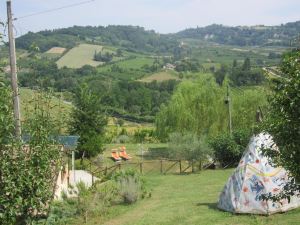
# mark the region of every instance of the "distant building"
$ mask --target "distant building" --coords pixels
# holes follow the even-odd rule
[[[173,70],[177,67],[175,65],[168,63],[166,65],[165,64],[163,68],[169,70]]]

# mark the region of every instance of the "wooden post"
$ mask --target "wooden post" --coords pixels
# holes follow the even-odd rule
[[[141,161],[140,166],[140,173],[143,173],[143,163]]]
[[[192,173],[194,173],[194,160],[192,160]]]
[[[108,169],[106,165],[104,172],[105,177],[107,175],[107,171]]]
[[[203,170],[202,169],[202,163],[200,159],[199,161],[199,171]]]
[[[179,163],[180,175],[182,171],[182,167],[181,160],[179,160]]]
[[[162,175],[163,171],[163,162],[164,161],[160,160],[160,172]]]
[[[227,99],[228,105],[229,121],[229,131],[232,136],[232,108],[231,110],[232,105],[232,101],[230,95],[230,87],[228,84],[227,89]]]
[[[17,69],[16,54],[15,45],[15,41],[13,33],[13,22],[11,6],[11,1],[9,0],[7,2],[7,8],[8,28],[9,48],[10,60],[11,80],[11,84],[13,92],[13,105],[14,109],[15,129],[15,135],[18,140],[21,140],[21,120],[20,107],[19,92],[18,88]]]

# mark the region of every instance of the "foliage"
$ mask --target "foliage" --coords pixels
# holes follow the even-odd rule
[[[167,106],[163,106],[157,116],[156,122],[158,135],[162,140],[166,140],[171,132],[193,132],[199,136],[212,134],[222,130],[226,125],[225,107],[223,101],[223,93],[224,93],[211,76],[204,76],[193,82],[190,81],[182,82],[178,87],[172,97],[171,100]]]
[[[143,180],[138,172],[134,170],[130,169],[128,170],[120,171],[113,176],[113,178],[117,183],[119,190],[119,194],[123,200],[123,202],[127,204],[131,204],[137,201],[139,197],[144,197],[147,193],[144,180]]]
[[[201,66],[197,60],[185,59],[182,60],[176,64],[176,71],[181,72],[188,72],[186,71],[195,72],[199,72],[201,68]]]
[[[111,62],[114,56],[114,54],[109,52],[102,53],[101,51],[97,53],[96,51],[94,55],[94,60],[97,61],[103,62],[108,63],[106,62]]]
[[[233,84],[233,85],[237,86],[258,85],[262,84],[265,80],[263,73],[261,69],[251,69],[251,63],[249,58],[246,58],[244,61],[243,65],[240,67],[234,63],[233,64],[232,70],[230,74],[229,73],[229,78]]]
[[[94,156],[103,151],[103,143],[104,137],[105,127],[107,123],[107,119],[104,113],[98,96],[91,92],[87,85],[83,84],[82,86],[78,87],[75,93],[74,100],[74,104],[75,106],[71,114],[71,119],[69,123],[70,128],[70,134],[80,135],[77,148],[78,152],[77,156],[83,157],[84,156],[90,157]]]
[[[0,156],[0,220],[5,224],[15,224],[13,223],[27,224],[32,222],[34,218],[47,214],[48,206],[52,199],[54,187],[56,181],[56,177],[60,163],[60,148],[49,137],[53,135],[53,121],[49,112],[49,96],[41,93],[34,101],[34,109],[28,113],[30,114],[25,122],[25,126],[24,133],[30,137],[28,143],[24,145],[13,138],[13,130],[12,105],[9,100],[11,96],[10,92],[5,87],[1,87],[0,94],[1,107],[0,110],[0,118],[6,121],[1,123]]]
[[[177,159],[188,160],[186,161],[198,160],[202,162],[206,161],[212,154],[212,152],[210,148],[206,145],[205,139],[200,139],[197,135],[190,133],[184,133],[186,134],[178,133],[172,133],[171,135],[170,133],[169,144],[169,151],[171,155]]]
[[[288,198],[296,193],[300,190],[299,182],[300,180],[300,169],[299,165],[300,159],[300,150],[299,152],[300,140],[299,136],[300,130],[300,62],[299,64],[300,56],[300,50],[295,50],[285,55],[282,62],[281,70],[283,77],[277,79],[272,87],[273,92],[269,99],[270,105],[269,111],[265,120],[264,123],[263,129],[271,134],[275,143],[278,147],[280,151],[275,151],[271,149],[266,149],[265,154],[271,158],[273,164],[283,167],[289,171],[291,176],[291,182],[287,184],[279,195],[269,196],[274,200],[285,198]],[[298,186],[294,183],[298,181]]]
[[[134,115],[146,117],[147,116],[153,116],[157,113],[157,109],[161,104],[166,103],[169,99],[175,88],[178,82],[172,80],[159,83],[154,81],[150,83],[134,82],[120,81],[113,84],[110,90],[107,90],[107,86],[95,87],[93,89],[102,95],[101,102],[104,105],[108,106],[113,107],[111,114],[120,117],[117,114],[126,115],[126,112],[130,115]],[[115,109],[123,109],[123,112],[120,110]],[[123,117],[125,119],[131,119]]]
[[[115,202],[118,195],[118,190],[115,182],[108,181],[101,184],[97,184],[90,189],[87,189],[83,183],[78,183],[77,187],[79,195],[75,198],[66,198],[62,201],[58,202],[54,202],[51,206],[51,210],[48,217],[46,221],[39,220],[40,222],[44,222],[48,225],[65,224],[71,224],[71,221],[75,218],[79,219],[80,218],[87,222],[89,217],[98,216],[102,216],[106,214],[110,206]]]
[[[156,137],[155,131],[152,129],[139,129],[135,131],[133,136],[135,143],[150,143],[157,142]]]
[[[240,130],[233,132],[232,136],[231,134],[225,133],[219,135],[215,137],[210,140],[210,145],[212,148],[214,152],[215,157],[220,163],[222,167],[235,166],[239,161],[248,144],[250,137],[250,133],[246,130]]]
[[[168,133],[177,132],[192,132],[200,136],[214,136],[224,131],[228,130],[228,107],[223,103],[226,95],[226,85],[227,81],[220,87],[210,75],[208,76],[203,76],[194,82],[186,81],[181,83],[176,90],[168,105],[163,105],[156,118],[156,123],[158,135],[163,141],[168,139]],[[255,123],[255,117],[258,106],[264,107],[266,104],[266,94],[264,89],[252,87],[253,88],[237,89],[232,89],[231,93],[230,93],[232,101],[232,119],[233,129],[252,129]]]
[[[74,46],[81,40],[90,39],[92,44],[100,44],[105,43],[116,46],[120,46],[132,51],[148,51],[169,52],[176,46],[178,46],[178,42],[174,38],[167,35],[158,34],[153,31],[146,31],[144,28],[135,26],[117,26],[111,25],[106,27],[100,26],[96,27],[88,26],[87,27],[75,26],[68,28],[52,30],[48,30],[35,33],[30,32],[16,39],[16,44],[18,48],[28,49],[30,45],[34,42],[39,46],[42,51],[45,51],[53,47],[59,46],[62,47],[70,48]]]
[[[133,77],[125,78],[128,76],[132,76],[133,71],[129,68],[121,67],[123,72],[114,72],[104,73],[91,66],[87,65],[77,69],[64,68],[58,69],[56,64],[53,61],[45,59],[31,59],[20,61],[21,72],[19,74],[19,79],[21,86],[25,87],[34,88],[38,86],[45,88],[52,88],[56,91],[64,91],[75,92],[75,88],[80,82],[87,82],[91,90],[98,94],[102,105],[114,116],[129,120],[138,121],[153,122],[153,119],[159,108],[162,103],[166,103],[169,99],[178,82],[174,80],[159,82],[146,83],[134,81],[128,81]],[[112,74],[118,75],[123,79],[114,78],[113,80],[106,78]],[[143,71],[136,72],[143,75]]]
[[[4,145],[11,143],[12,139],[12,135],[14,130],[12,109],[12,105],[11,101],[12,97],[11,93],[6,85],[1,81],[0,82],[0,103],[1,101],[0,108],[0,141],[1,147],[4,147]]]
[[[222,64],[220,69],[215,72],[214,73],[215,78],[217,83],[221,86],[222,86],[223,82],[225,79],[226,75],[228,71],[228,69],[226,65]]]

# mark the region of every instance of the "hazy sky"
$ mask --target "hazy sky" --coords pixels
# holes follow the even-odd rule
[[[108,25],[112,24],[125,25],[139,25],[163,33],[176,32],[189,27],[204,26],[214,23],[228,25],[255,25],[259,24],[276,25],[283,23],[300,20],[300,0],[95,0],[90,3],[31,17],[20,19],[15,22],[15,26],[18,36],[26,33],[29,31],[37,31],[47,29],[67,27],[75,25]],[[86,0],[12,0],[14,16],[18,18],[25,15],[55,8],[84,1]],[[6,20],[6,0],[1,0],[0,11],[2,20]]]

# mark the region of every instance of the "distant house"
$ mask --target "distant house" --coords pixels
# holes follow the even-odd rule
[[[176,66],[172,64],[168,63],[166,65],[165,64],[163,68],[167,70],[175,70]]]

